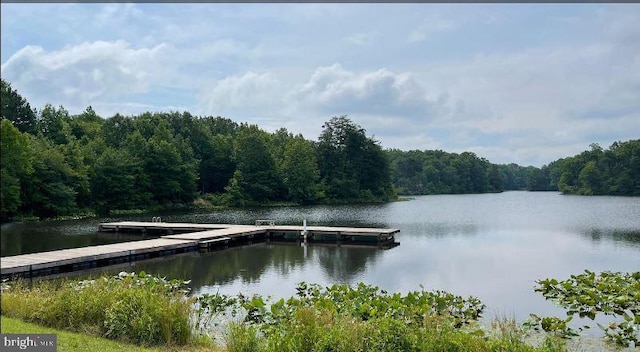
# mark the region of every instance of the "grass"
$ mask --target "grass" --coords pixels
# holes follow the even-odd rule
[[[145,347],[119,342],[104,338],[46,327],[22,321],[18,319],[1,316],[1,332],[7,334],[55,334],[57,337],[57,351],[62,352],[66,351],[91,352],[121,352],[125,351],[130,352],[157,352],[162,351],[185,352],[220,352],[225,351],[209,346],[173,346],[151,347]]]
[[[95,337],[79,333],[75,333],[41,326],[29,323],[17,319],[1,316],[1,329],[2,333],[13,334],[34,334],[38,333],[57,334],[58,351],[85,351],[90,352],[101,351],[105,352],[138,351],[160,351],[160,349],[154,348],[146,348],[129,344],[122,343],[103,338]]]

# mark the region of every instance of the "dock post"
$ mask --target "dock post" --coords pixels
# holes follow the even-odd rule
[[[308,233],[307,228],[307,224],[306,219],[303,219],[303,229],[302,233],[304,242],[305,244],[307,243]]]

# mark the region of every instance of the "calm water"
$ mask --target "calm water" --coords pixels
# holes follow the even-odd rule
[[[259,293],[280,297],[294,295],[296,282],[304,281],[322,284],[364,282],[391,291],[407,292],[423,286],[428,290],[446,290],[457,294],[478,296],[488,307],[485,317],[506,316],[522,321],[531,313],[563,316],[563,312],[532,290],[536,280],[549,277],[564,278],[584,270],[640,271],[640,198],[563,196],[555,193],[507,192],[501,194],[422,196],[409,201],[367,206],[324,206],[225,211],[203,214],[167,215],[162,218],[169,221],[251,224],[257,219],[275,219],[278,224],[301,224],[304,218],[311,225],[398,227],[401,231],[397,238],[401,245],[392,249],[331,247],[259,244],[203,254],[192,253],[110,270],[116,272],[122,270],[144,271],[191,280],[194,292]],[[149,216],[127,218],[12,224],[2,225],[2,256],[39,251],[140,239],[140,237],[96,233],[98,222],[131,219],[151,220]]]

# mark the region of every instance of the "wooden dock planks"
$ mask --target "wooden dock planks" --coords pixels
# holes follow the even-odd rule
[[[169,232],[173,232],[177,231],[184,232],[188,231],[192,232],[210,230],[223,229],[234,225],[216,224],[205,224],[183,223],[152,222],[145,222],[125,221],[123,222],[119,222],[103,223],[99,224],[99,231],[139,231],[162,230]]]
[[[4,257],[0,261],[0,271],[3,278],[18,274],[31,276],[35,272],[51,269],[57,270],[64,267],[68,270],[76,270],[75,267],[83,268],[89,266],[106,266],[113,262],[125,260],[132,261],[139,257],[152,254],[156,256],[166,253],[180,252],[200,248],[208,248],[218,243],[225,244],[238,239],[250,239],[258,235],[270,237],[273,233],[291,233],[295,235],[302,234],[306,230],[308,235],[333,235],[339,240],[344,237],[357,238],[361,236],[376,239],[379,243],[394,240],[394,235],[400,231],[395,229],[339,227],[281,225],[277,226],[271,221],[263,226],[218,224],[169,223],[163,222],[137,222],[128,221],[99,224],[99,231],[163,231],[170,234],[154,239],[135,241],[105,245],[92,246]],[[186,232],[188,233],[174,234],[174,232]]]
[[[155,239],[103,245],[67,249],[45,252],[26,254],[1,258],[0,263],[0,270],[3,276],[10,274],[39,270],[67,265],[128,256],[161,251],[182,249],[199,246],[196,241],[168,239],[159,238]]]
[[[162,236],[162,238],[169,239],[175,239],[188,240],[203,241],[221,237],[248,237],[259,234],[266,234],[268,229],[255,226],[231,225],[231,227],[215,230],[202,231],[190,233],[171,235]]]
[[[223,230],[230,234],[240,235],[245,232],[249,232],[256,231],[256,233],[267,232],[302,232],[306,227],[293,225],[267,225],[263,226],[243,225],[221,224],[200,224],[178,223],[148,222],[116,222],[114,223],[104,223],[99,225],[99,230],[104,231],[114,230],[123,231],[138,231],[163,229],[168,231],[191,230],[195,232],[183,234],[163,236],[163,238],[186,238],[190,239],[209,238],[215,237],[219,235],[223,235]],[[347,227],[311,226],[307,226],[306,230],[311,233],[340,234],[358,236],[387,235],[394,235],[400,231],[396,229]],[[207,234],[199,233],[206,230]]]

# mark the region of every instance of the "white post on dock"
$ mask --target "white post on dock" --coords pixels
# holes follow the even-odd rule
[[[308,246],[307,242],[307,238],[308,236],[306,219],[303,219],[303,229],[302,233],[303,237],[304,240],[302,245],[303,247],[303,258],[307,258],[308,251],[307,246]]]
[[[307,241],[307,234],[308,236],[307,228],[307,224],[306,219],[303,219],[303,229],[302,233],[305,245]]]

